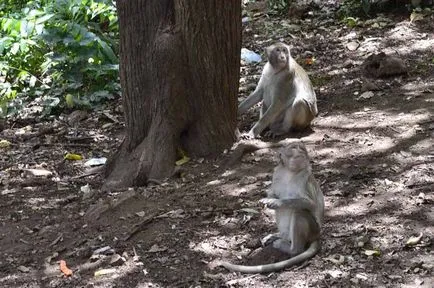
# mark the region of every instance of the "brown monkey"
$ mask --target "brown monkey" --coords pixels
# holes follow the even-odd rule
[[[274,170],[271,189],[267,194],[267,198],[261,199],[260,202],[275,210],[276,221],[279,233],[270,235],[264,238],[265,245],[272,243],[273,247],[291,255],[291,258],[280,262],[270,264],[254,266],[249,266],[237,265],[225,262],[219,264],[230,270],[245,273],[264,273],[276,271],[298,264],[314,256],[320,250],[320,245],[319,240],[324,211],[324,198],[321,190],[312,173],[306,148],[302,143],[293,143],[280,150],[279,155],[279,163]]]
[[[314,117],[318,114],[316,95],[308,76],[304,69],[291,57],[289,46],[283,43],[277,43],[266,48],[266,52],[268,60],[263,69],[262,74],[255,91],[248,96],[238,107],[238,114],[240,115],[244,113],[255,104],[262,100],[262,106],[260,112],[260,119],[246,135],[249,138],[255,138],[265,129],[269,126],[271,136],[280,135],[288,133],[292,129],[303,129],[309,126]]]

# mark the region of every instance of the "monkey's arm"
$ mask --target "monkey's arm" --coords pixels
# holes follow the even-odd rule
[[[264,198],[260,200],[260,202],[267,205],[270,209],[286,208],[295,209],[300,209],[300,210],[304,209],[310,211],[315,211],[316,207],[315,204],[307,199],[303,198],[278,199],[274,198]]]
[[[238,115],[240,115],[244,113],[250,108],[257,103],[262,100],[263,96],[263,89],[259,83],[257,87],[254,92],[253,92],[243,101],[239,104],[238,109]]]
[[[275,101],[277,102],[273,102],[264,114],[252,128],[249,133],[255,137],[256,137],[266,128],[275,121],[280,114],[287,108],[286,103],[282,103],[281,101]]]

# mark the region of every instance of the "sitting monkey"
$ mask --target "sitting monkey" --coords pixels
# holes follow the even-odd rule
[[[264,238],[264,245],[271,243],[273,247],[292,256],[289,259],[275,263],[263,265],[251,266],[236,265],[228,262],[221,262],[220,265],[230,270],[245,273],[264,273],[276,271],[298,264],[314,256],[320,250],[320,243],[319,241],[324,211],[324,196],[319,186],[312,173],[306,148],[302,143],[295,143],[281,149],[279,155],[279,163],[274,170],[271,189],[267,194],[267,198],[261,199],[260,202],[265,204],[270,208],[275,210],[275,216],[278,229],[278,233],[270,235]]]
[[[259,121],[253,127],[245,136],[249,138],[254,138],[261,134],[262,131],[268,127],[272,136],[282,135],[287,133],[292,129],[303,129],[309,126],[311,122],[318,113],[316,95],[312,85],[307,74],[303,68],[297,64],[290,54],[290,49],[288,45],[281,43],[277,43],[266,48],[266,52],[268,60],[263,69],[262,74],[255,91],[248,96],[245,100],[241,102],[238,108],[238,114],[240,115],[244,113],[255,104],[262,100],[262,104]]]

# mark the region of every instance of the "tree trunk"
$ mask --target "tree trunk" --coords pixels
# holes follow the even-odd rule
[[[241,41],[241,0],[118,0],[117,5],[120,29],[120,73],[126,124],[126,136],[117,154],[112,158],[107,166],[108,186],[113,187],[140,186],[146,184],[148,179],[160,179],[170,176],[173,170],[179,148],[187,152],[189,156],[197,157],[212,156],[231,146],[235,138]]]

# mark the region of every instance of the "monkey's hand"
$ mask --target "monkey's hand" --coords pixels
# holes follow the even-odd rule
[[[263,247],[265,247],[271,244],[277,240],[280,239],[279,235],[277,234],[270,234],[266,236],[262,239],[261,238],[261,243]]]
[[[285,131],[275,130],[270,130],[266,132],[265,133],[265,137],[267,137],[273,139],[274,139],[287,133]]]
[[[250,140],[255,138],[255,136],[252,130],[250,130],[250,131],[246,133],[242,133],[240,137],[242,139],[246,140]]]
[[[282,201],[278,199],[274,198],[262,198],[264,199],[260,199],[259,202],[267,206],[268,208],[273,209],[277,209],[281,207],[282,205]]]

